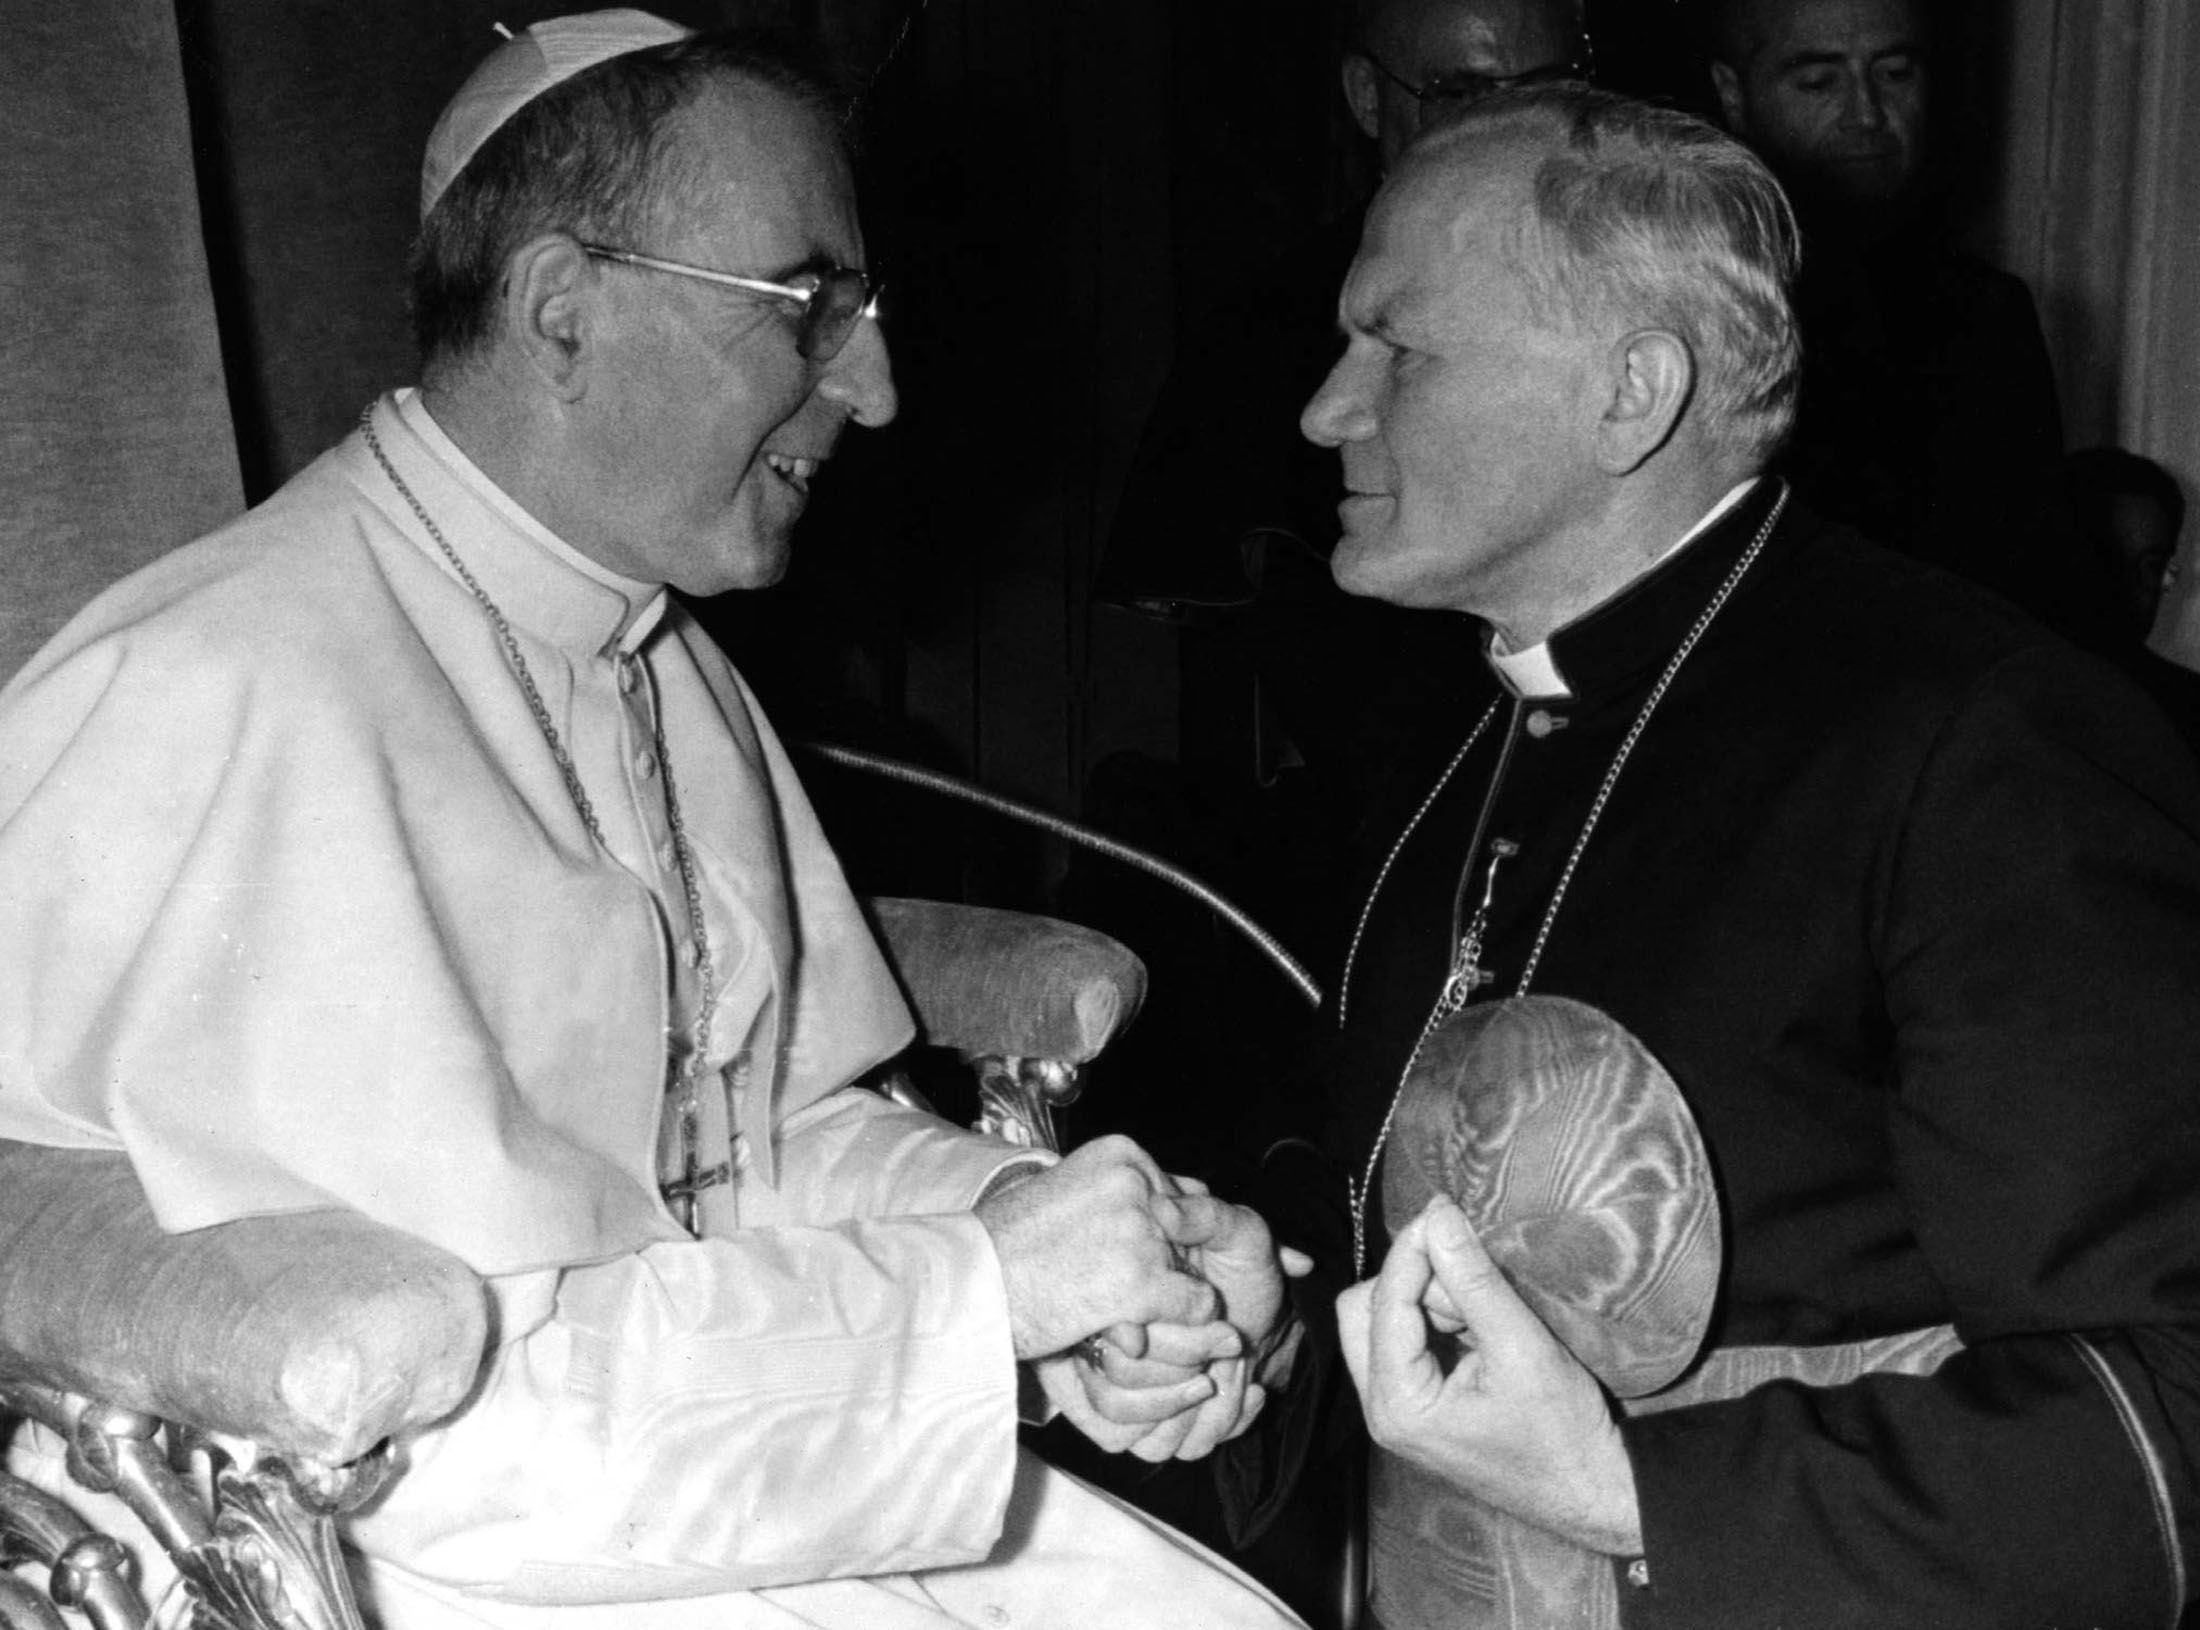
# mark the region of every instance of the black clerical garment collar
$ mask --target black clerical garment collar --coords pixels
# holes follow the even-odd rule
[[[1751,482],[1624,589],[1549,638],[1549,668],[1566,682],[1563,695],[1551,695],[1490,663],[1498,691],[1463,695],[1404,749],[1366,830],[1375,849],[1361,857],[1357,910],[1330,1015],[1326,1147],[1336,1152],[1348,1177],[1363,1180],[1395,1089],[1479,906],[1487,915],[1486,932],[1476,935],[1476,963],[1493,981],[1468,1000],[1505,996],[1541,957],[1544,924],[1558,902],[1549,943],[1557,959],[1575,960],[1584,940],[1596,941],[1595,903],[1560,895],[1570,856],[1646,698],[1764,529],[1785,488],[1776,477]],[[1740,577],[1707,637],[1715,639],[1770,563],[1759,557]],[[1624,841],[1623,821],[1590,836],[1584,887],[1600,872],[1614,843]],[[1685,707],[1652,719],[1642,739],[1661,751],[1675,726],[1686,731]],[[1561,972],[1555,984],[1539,975],[1533,989],[1590,999]],[[1376,1222],[1370,1263],[1379,1260],[1384,1233]]]
[[[1532,700],[1594,697],[1636,682],[1662,665],[1751,542],[1782,489],[1777,478],[1758,477],[1725,498],[1651,568],[1611,598],[1549,637],[1542,647],[1499,659],[1485,635],[1485,658],[1505,689]],[[1545,661],[1534,660],[1539,648]]]

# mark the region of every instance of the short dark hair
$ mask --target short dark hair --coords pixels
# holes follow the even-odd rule
[[[2154,504],[2163,514],[2172,534],[2181,530],[2186,508],[2184,495],[2176,478],[2162,465],[2146,457],[2116,446],[2098,446],[2070,453],[2065,462],[2066,476],[2074,499],[2089,510],[2116,496],[2131,496]]]
[[[410,259],[411,322],[423,366],[462,358],[484,344],[492,330],[505,260],[528,239],[551,229],[627,245],[642,238],[679,194],[684,169],[669,149],[672,118],[710,85],[734,78],[776,90],[815,110],[847,146],[851,98],[833,70],[809,47],[781,30],[730,26],[610,58],[561,82],[525,105],[487,139],[450,182],[421,225]]]
[[[1752,27],[1769,0],[1684,0],[1684,15],[1688,16],[1702,54],[1708,61],[1723,62],[1735,68],[1744,68],[1755,44]],[[1907,0],[1912,24],[1926,38],[1931,39],[1932,8],[1921,0]]]
[[[1467,105],[1456,121],[1422,137],[1408,155],[1429,153],[1479,134],[1524,126],[1557,138],[1531,179],[1531,202],[1517,260],[1537,309],[1582,320],[1607,316],[1666,327],[1688,343],[1698,368],[1696,395],[1707,433],[1749,459],[1767,460],[1785,439],[1795,413],[1802,352],[1789,292],[1800,264],[1799,232],[1789,201],[1763,162],[1739,141],[1693,115],[1568,82],[1504,90]]]

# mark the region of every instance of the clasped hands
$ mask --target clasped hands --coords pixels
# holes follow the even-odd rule
[[[1168,1176],[1134,1141],[1111,1135],[1083,1145],[1050,1169],[989,1196],[977,1208],[1001,1262],[1016,1357],[1028,1363],[1050,1401],[1100,1447],[1154,1461],[1199,1458],[1249,1425],[1266,1400],[1255,1366],[1282,1329],[1287,1306],[1283,1279],[1307,1271],[1307,1258],[1276,1246],[1259,1214],[1215,1197],[1194,1180]]]

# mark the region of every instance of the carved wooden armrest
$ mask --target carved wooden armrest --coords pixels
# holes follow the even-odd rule
[[[980,1129],[1022,1144],[1057,1148],[1051,1112],[1076,1100],[1079,1073],[1137,1013],[1146,989],[1146,972],[1137,956],[1104,933],[1029,913],[932,901],[874,898],[869,903],[885,949],[915,1013],[923,1041],[961,1054],[978,1071]]]
[[[348,1212],[324,1211],[247,1219],[173,1236],[161,1230],[124,1155],[0,1142],[0,1412],[39,1419],[67,1442],[70,1478],[86,1490],[119,1496],[168,1552],[200,1605],[201,1622],[336,1627],[357,1624],[330,1518],[370,1497],[382,1476],[386,1439],[451,1413],[471,1389],[489,1337],[486,1288],[450,1255]],[[144,1622],[111,1555],[69,1525],[67,1508],[14,1479],[0,1479],[0,1554],[54,1568],[56,1600],[77,1596],[101,1630]],[[41,1621],[7,1616],[21,1603],[0,1597],[0,1626]]]

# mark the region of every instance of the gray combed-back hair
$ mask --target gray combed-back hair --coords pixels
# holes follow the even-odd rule
[[[1713,440],[1755,464],[1776,452],[1793,422],[1801,360],[1800,341],[1789,292],[1800,263],[1799,233],[1791,206],[1767,167],[1742,143],[1695,116],[1571,83],[1506,90],[1476,102],[1415,146],[1429,157],[1454,144],[1516,129],[1558,137],[1532,176],[1532,216],[1522,223],[1517,258],[1539,316],[1664,329],[1688,344],[1697,368],[1694,408]]]

